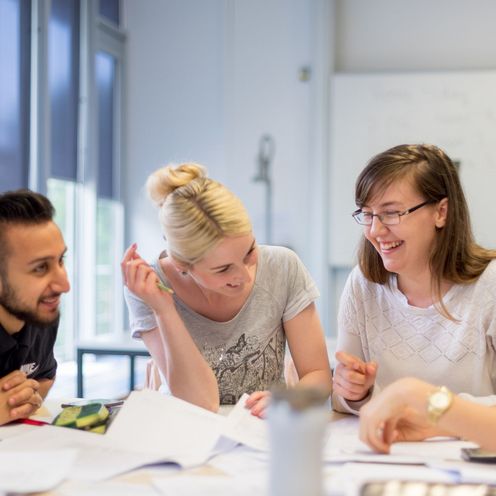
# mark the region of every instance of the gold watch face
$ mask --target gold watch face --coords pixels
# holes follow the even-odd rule
[[[439,390],[431,395],[430,402],[433,408],[440,410],[447,408],[450,404],[451,398],[450,394],[447,391]]]
[[[436,424],[439,419],[450,407],[452,403],[453,399],[453,393],[443,386],[436,390],[429,396],[428,405],[427,411],[429,420]]]

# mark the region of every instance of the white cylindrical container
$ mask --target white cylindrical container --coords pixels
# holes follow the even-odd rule
[[[327,396],[321,390],[306,388],[295,388],[273,391],[268,411],[269,436],[270,444],[270,469],[269,492],[270,496],[323,496],[322,461],[323,445],[326,428],[329,418],[329,412],[327,404]]]

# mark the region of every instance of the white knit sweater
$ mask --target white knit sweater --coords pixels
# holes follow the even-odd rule
[[[496,405],[496,260],[493,260],[475,283],[467,285],[455,285],[448,291],[443,300],[450,313],[461,322],[455,322],[445,318],[435,307],[419,308],[409,305],[405,296],[398,290],[396,277],[388,286],[368,282],[357,266],[350,274],[341,298],[338,322],[338,337],[337,350],[342,350],[357,356],[366,361],[377,361],[378,369],[374,393],[401,377],[414,376],[434,384],[447,386],[456,393],[466,393],[475,401]],[[363,402],[347,402],[342,398],[336,397],[345,410],[355,413]]]

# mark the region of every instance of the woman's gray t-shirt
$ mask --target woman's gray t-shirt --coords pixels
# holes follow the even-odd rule
[[[296,254],[288,248],[271,246],[260,246],[257,269],[253,288],[244,305],[234,318],[226,322],[213,321],[199,314],[190,308],[174,294],[173,296],[176,308],[193,340],[216,375],[219,386],[221,404],[235,404],[243,393],[269,389],[273,384],[283,382],[285,339],[283,323],[295,317],[319,296],[319,292],[313,280]],[[132,336],[139,339],[142,333],[158,327],[153,311],[140,299],[125,288],[125,296],[129,312]],[[163,283],[169,284],[157,260],[152,266]]]

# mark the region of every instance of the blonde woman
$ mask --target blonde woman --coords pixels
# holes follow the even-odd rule
[[[287,340],[298,374],[300,384],[322,387],[330,395],[332,380],[323,333],[314,302],[320,293],[296,254],[284,247],[257,246],[246,210],[238,198],[223,185],[207,177],[204,167],[198,164],[189,163],[176,166],[164,166],[149,177],[146,188],[159,210],[159,218],[168,246],[168,251],[150,265],[140,257],[135,243],[126,252],[121,263],[133,336],[143,339],[171,393],[175,396],[215,412],[221,404],[235,404],[243,393],[251,393],[246,405],[254,415],[263,417],[269,398],[268,388],[283,381],[285,344]],[[173,293],[160,288],[158,283],[172,289]]]
[[[380,389],[402,377],[413,376],[434,384],[445,384],[456,393],[466,393],[496,404],[496,251],[485,249],[475,242],[471,228],[468,208],[456,168],[444,151],[432,145],[415,144],[397,146],[373,157],[357,179],[355,194],[356,210],[352,216],[363,227],[363,236],[359,251],[359,264],[351,273],[342,295],[339,314],[337,366],[334,377],[335,406],[356,413],[370,398],[374,385]]]

